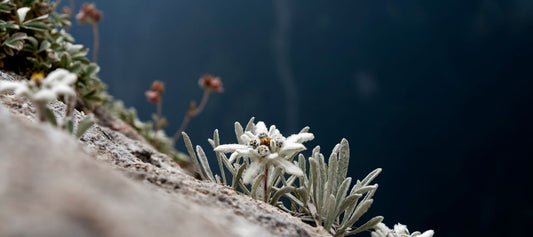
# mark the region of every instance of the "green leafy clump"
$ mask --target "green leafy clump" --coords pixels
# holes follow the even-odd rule
[[[347,140],[343,139],[333,150],[327,163],[318,146],[313,151],[308,165],[305,158],[301,153],[305,148],[302,143],[314,138],[307,126],[298,133],[285,138],[273,125],[267,130],[263,122],[255,124],[253,117],[244,129],[237,121],[234,128],[238,144],[221,145],[218,130],[214,131],[213,138],[208,140],[215,151],[221,175],[214,175],[209,165],[207,157],[204,151],[200,146],[196,146],[196,153],[187,134],[183,132],[184,142],[199,175],[204,179],[230,186],[240,192],[256,199],[261,199],[308,222],[321,226],[335,236],[342,236],[355,234],[373,228],[384,218],[380,216],[371,219],[357,228],[353,226],[368,209],[373,202],[372,197],[379,186],[370,184],[382,170],[377,168],[361,181],[357,180],[350,190],[351,180],[347,175],[349,156],[349,145]],[[232,153],[229,159],[224,153]],[[257,167],[262,170],[257,171]]]
[[[0,68],[13,71],[28,78],[35,72],[42,72],[46,74],[58,68],[63,68],[77,75],[76,90],[84,105],[90,108],[110,99],[105,90],[105,86],[97,76],[99,69],[98,65],[90,62],[86,57],[88,50],[81,45],[73,45],[74,38],[65,31],[63,27],[69,27],[71,23],[67,14],[55,12],[56,4],[46,0],[3,0],[0,4]]]
[[[99,66],[88,59],[87,55],[89,50],[82,45],[74,44],[74,38],[64,29],[71,26],[70,17],[67,13],[59,13],[55,11],[59,1],[54,3],[47,0],[0,0],[0,69],[8,70],[29,78],[33,74],[37,72],[47,74],[56,69],[63,68],[77,75],[75,88],[78,100],[76,106],[89,112],[101,105],[110,113],[125,121],[139,132],[149,142],[158,150],[169,155],[180,162],[186,162],[187,158],[174,149],[172,140],[160,132],[154,133],[151,123],[143,123],[138,120],[136,113],[130,109],[126,109],[120,103],[113,101],[112,97],[106,92],[106,85],[98,78]]]

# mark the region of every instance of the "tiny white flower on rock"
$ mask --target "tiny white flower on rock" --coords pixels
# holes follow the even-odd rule
[[[433,237],[435,231],[431,230],[426,231],[423,233],[417,231],[411,234],[409,232],[406,225],[403,225],[399,223],[395,225],[393,230],[389,229],[385,224],[381,223],[380,223],[375,226],[375,230],[371,234],[372,237]]]
[[[75,95],[75,92],[72,86],[77,80],[77,75],[64,69],[58,69],[48,74],[47,77],[41,80],[9,81],[0,81],[0,91],[13,90],[15,95],[27,97],[35,102],[44,102],[46,103],[53,100],[62,95]]]
[[[244,157],[249,157],[252,161],[249,167],[244,171],[243,178],[244,183],[251,183],[256,176],[263,170],[271,165],[282,168],[286,173],[298,176],[304,176],[303,171],[296,165],[288,160],[299,152],[307,148],[301,143],[314,139],[314,134],[305,132],[292,135],[285,138],[273,124],[268,130],[264,122],[259,122],[254,125],[252,130],[244,133],[239,140],[240,144],[227,144],[217,146],[214,150],[217,152],[228,153],[232,153],[228,162],[233,163],[237,158]]]
[[[13,91],[15,95],[25,97],[31,100],[38,112],[39,120],[44,121],[46,120],[46,104],[62,95],[67,96],[75,96],[76,94],[73,85],[77,79],[77,75],[64,69],[57,69],[49,74],[45,79],[43,73],[34,73],[31,80],[15,81],[8,81],[0,80],[0,92],[9,90]]]

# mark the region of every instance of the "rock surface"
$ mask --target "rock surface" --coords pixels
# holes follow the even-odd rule
[[[35,122],[34,110],[27,100],[4,94],[0,98],[0,236],[196,236],[330,236],[324,232],[310,226],[270,205],[236,193],[232,189],[212,183],[197,180],[186,174],[167,156],[156,151],[150,146],[138,140],[133,140],[122,134],[106,127],[95,125],[79,140],[48,124]],[[64,113],[64,105],[58,101],[49,105],[60,119]],[[76,112],[77,119],[85,115]],[[10,76],[2,72],[1,77],[5,78]]]

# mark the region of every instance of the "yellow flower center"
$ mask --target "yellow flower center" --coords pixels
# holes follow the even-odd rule
[[[44,72],[42,71],[40,72],[36,72],[32,74],[31,79],[32,80],[36,82],[40,82],[43,78],[44,80]]]

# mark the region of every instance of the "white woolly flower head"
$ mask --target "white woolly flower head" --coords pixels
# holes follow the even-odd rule
[[[62,95],[75,95],[75,92],[72,86],[76,82],[77,78],[76,74],[70,72],[64,69],[57,69],[50,73],[49,73],[47,77],[43,79],[36,78],[31,80],[19,81],[0,81],[0,91],[13,90],[16,95],[26,97],[36,102],[43,102],[45,103],[53,100]]]
[[[217,152],[232,153],[228,162],[233,163],[237,158],[244,157],[251,158],[252,162],[243,175],[243,179],[244,183],[251,183],[256,176],[267,166],[271,165],[282,168],[286,173],[298,176],[303,176],[303,171],[296,165],[288,160],[307,148],[301,143],[314,139],[313,133],[303,132],[285,138],[273,124],[268,130],[265,123],[261,121],[254,125],[251,129],[240,136],[239,144],[228,144],[217,146],[214,150]]]
[[[406,225],[403,225],[399,223],[395,225],[393,230],[389,229],[385,224],[381,223],[379,223],[374,227],[375,231],[374,230],[371,234],[372,237],[433,237],[434,233],[434,231],[433,230],[429,230],[422,233],[418,231],[414,232],[411,235],[409,232]]]

